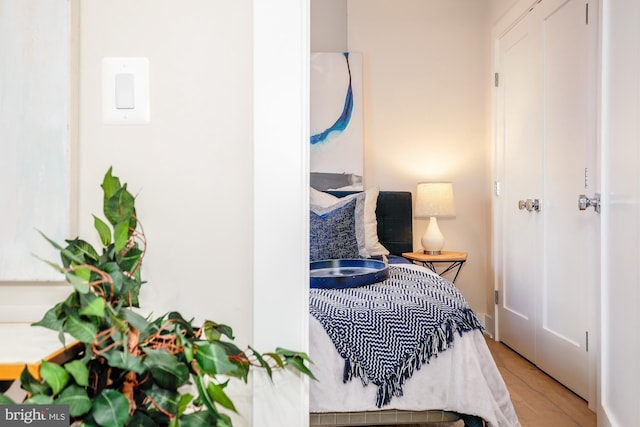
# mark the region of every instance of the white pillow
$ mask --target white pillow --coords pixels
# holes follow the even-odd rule
[[[361,256],[367,258],[371,256],[389,255],[389,251],[378,241],[376,211],[379,187],[371,187],[364,192],[365,196],[364,203],[357,202],[356,207],[356,237],[358,241],[359,251]],[[341,198],[310,188],[310,204],[313,206],[326,208],[337,203],[345,203],[345,201],[364,193],[358,193]],[[363,238],[364,244],[360,244]]]
[[[379,187],[371,187],[365,191],[364,221],[364,225],[366,248],[371,256],[389,255],[390,253],[379,241],[377,233],[377,225],[376,210],[379,191]]]

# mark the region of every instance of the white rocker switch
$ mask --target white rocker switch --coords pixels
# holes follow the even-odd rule
[[[104,124],[127,125],[149,124],[150,120],[150,96],[149,73],[149,62],[147,58],[127,57],[111,57],[102,59],[102,104],[103,120]]]
[[[115,105],[116,109],[135,109],[135,100],[134,93],[135,85],[134,74],[126,73],[120,73],[115,75]]]

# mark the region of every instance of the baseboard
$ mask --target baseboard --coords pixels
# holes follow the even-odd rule
[[[482,325],[484,329],[483,333],[492,339],[495,337],[495,325],[494,320],[492,316],[486,313],[476,313],[476,314]]]

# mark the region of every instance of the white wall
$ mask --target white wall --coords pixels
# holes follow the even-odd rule
[[[598,425],[622,427],[637,425],[640,417],[640,385],[640,363],[638,356],[640,349],[640,335],[637,329],[637,315],[640,304],[640,213],[639,205],[640,197],[640,130],[637,123],[640,113],[640,52],[638,48],[640,37],[640,4],[633,0],[603,0],[603,61],[602,132],[603,158],[602,165],[603,177],[602,238],[601,333],[600,405],[598,412]]]
[[[143,300],[159,311],[170,308],[232,324],[243,341],[250,339],[251,311],[249,305],[251,300],[252,180],[252,10],[250,1],[237,1],[232,4],[193,0],[189,7],[177,7],[174,1],[137,1],[116,0],[111,2],[89,1],[81,4],[81,74],[79,172],[79,205],[80,235],[96,238],[90,214],[101,214],[101,179],[111,164],[115,174],[128,183],[131,192],[137,195],[138,213],[148,239],[148,249],[143,272],[146,281]],[[101,60],[113,56],[149,58],[151,120],[148,125],[106,125],[102,123]]]
[[[310,46],[311,52],[342,52],[347,51],[347,0],[312,0],[310,3]]]
[[[80,135],[78,167],[79,183],[79,231],[81,236],[95,237],[91,214],[101,215],[101,179],[111,164],[116,175],[129,184],[130,191],[137,196],[138,213],[147,237],[148,249],[142,271],[145,283],[141,299],[144,308],[161,314],[169,310],[179,310],[187,317],[205,318],[232,325],[240,348],[252,343],[253,207],[252,1],[214,2],[207,0],[190,0],[187,4],[168,0],[110,1],[90,0],[81,2],[80,31]],[[102,123],[101,58],[113,56],[148,58],[150,83],[150,123],[146,125],[106,125]],[[237,402],[243,419],[238,425],[249,425],[251,420],[250,387],[245,386],[248,397]]]
[[[348,47],[350,51],[363,53],[364,99],[365,185],[377,185],[386,190],[402,190],[414,192],[418,182],[430,180],[451,180],[454,185],[457,215],[455,219],[438,221],[446,240],[445,250],[467,251],[470,255],[456,283],[475,310],[480,313],[491,311],[494,304],[488,304],[486,288],[489,284],[490,216],[489,146],[487,136],[487,92],[485,88],[489,83],[488,7],[486,2],[462,0],[441,1],[433,0],[348,0]],[[414,248],[420,248],[420,238],[427,226],[427,220],[414,220]]]

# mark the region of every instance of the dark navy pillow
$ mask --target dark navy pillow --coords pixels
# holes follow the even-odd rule
[[[355,215],[356,200],[354,199],[348,203],[329,211],[320,211],[310,210],[310,262],[328,259],[338,259],[359,258],[358,243],[356,238]]]

